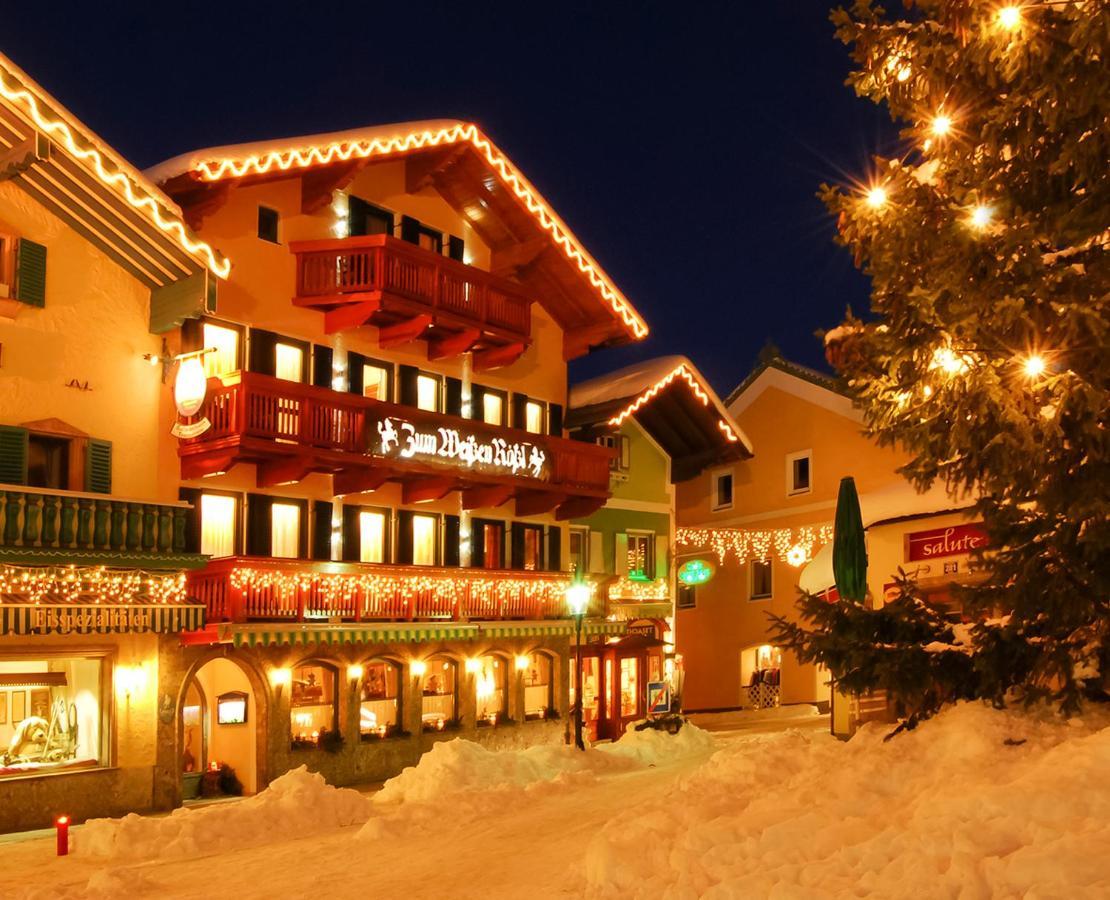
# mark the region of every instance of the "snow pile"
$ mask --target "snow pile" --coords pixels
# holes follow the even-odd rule
[[[633,760],[645,766],[656,766],[699,755],[709,755],[717,749],[717,740],[709,733],[688,722],[673,736],[665,731],[649,728],[637,731],[632,724],[624,735],[615,744],[599,745],[596,752],[612,757]]]
[[[1063,721],[1047,712],[1035,714],[993,710],[978,704],[963,704],[884,744],[882,738],[890,726],[870,726],[845,745],[826,735],[791,732],[734,740],[666,793],[612,819],[592,841],[584,863],[587,894],[593,897],[955,897],[956,898],[1110,896],[1110,792],[1104,777],[1110,763],[1110,728],[1105,716]]]
[[[119,819],[92,819],[82,827],[76,847],[80,854],[130,860],[179,858],[195,856],[285,840],[291,835],[305,836],[337,827],[364,822],[372,810],[369,800],[356,791],[331,787],[319,773],[310,773],[304,765],[274,780],[265,791],[243,800],[193,809],[182,808],[165,817],[145,817],[133,813]]]

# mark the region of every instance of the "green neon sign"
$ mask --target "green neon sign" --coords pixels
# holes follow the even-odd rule
[[[677,575],[679,581],[683,584],[689,586],[701,585],[709,581],[715,573],[715,568],[708,560],[694,559],[683,564],[679,569]]]

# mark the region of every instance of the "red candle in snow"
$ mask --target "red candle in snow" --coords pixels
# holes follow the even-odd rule
[[[69,817],[64,815],[58,817],[55,822],[57,843],[57,855],[60,856],[68,855],[69,846],[68,835]]]

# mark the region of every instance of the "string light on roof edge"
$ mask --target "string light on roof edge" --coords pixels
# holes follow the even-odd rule
[[[425,130],[391,137],[360,141],[336,141],[328,145],[272,151],[262,155],[254,154],[242,159],[227,158],[215,161],[201,161],[194,167],[204,180],[215,181],[228,176],[238,178],[248,174],[266,174],[276,167],[279,171],[378,156],[385,156],[454,143],[470,143],[487,161],[503,182],[526,207],[609,304],[637,339],[645,338],[650,330],[624,297],[601,273],[600,268],[573,236],[568,228],[546,204],[527,180],[474,124],[458,124],[438,131]]]
[[[711,399],[685,363],[682,363],[642,393],[619,413],[608,420],[610,426],[618,427],[629,417],[640,409],[678,377],[683,378],[703,405],[708,407]],[[729,442],[738,442],[739,438],[729,424],[723,419],[718,419],[718,427]]]
[[[44,131],[60,137],[63,144],[73,155],[81,159],[91,161],[96,174],[106,185],[122,187],[125,199],[134,208],[148,210],[151,219],[162,232],[175,234],[180,245],[191,254],[203,256],[207,259],[207,267],[220,278],[227,278],[231,267],[230,261],[225,258],[218,259],[215,251],[205,242],[195,241],[188,236],[184,224],[176,218],[163,218],[160,205],[149,195],[137,195],[132,186],[132,179],[121,171],[110,171],[106,168],[102,154],[96,148],[84,148],[78,145],[69,124],[61,120],[50,119],[40,110],[38,100],[27,89],[9,87],[5,78],[4,73],[0,72],[0,95],[11,102],[22,104],[35,125]]]

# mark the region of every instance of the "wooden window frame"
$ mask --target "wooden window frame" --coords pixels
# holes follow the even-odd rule
[[[786,496],[799,496],[812,493],[813,489],[813,449],[808,449],[787,454],[785,459],[786,473]],[[801,460],[808,460],[808,484],[803,488],[798,488],[795,483],[794,476],[794,464]]]
[[[735,479],[733,469],[722,469],[712,472],[710,477],[711,489],[711,510],[715,512],[733,509],[735,501]],[[719,491],[719,482],[726,477],[730,479],[729,500],[725,503],[718,503]]]
[[[579,565],[575,571],[584,574],[590,572],[590,535],[591,529],[587,526],[577,526],[571,525],[568,530],[568,558],[570,555],[570,542],[576,534],[581,540],[582,551],[580,554]]]
[[[774,568],[773,559],[769,557],[762,560],[749,560],[749,577],[748,581],[749,591],[749,601],[759,601],[772,599],[774,591]],[[769,577],[768,580],[768,589],[766,593],[755,594],[755,573],[757,564],[766,564]]]
[[[201,499],[205,494],[232,498],[235,502],[233,522],[233,549],[232,556],[238,556],[243,555],[245,536],[245,496],[242,492],[202,488],[198,488],[194,505],[194,514],[196,518],[197,552],[201,552],[203,527]]]
[[[307,667],[315,667],[320,668],[329,673],[333,680],[333,686],[331,702],[332,710],[332,720],[328,732],[341,735],[342,731],[340,727],[340,692],[344,683],[341,679],[342,674],[337,663],[317,657],[308,657],[297,662],[291,666],[291,671],[295,673],[298,668]],[[292,718],[298,706],[294,705],[292,684],[290,685],[289,696],[289,713],[287,721],[290,745],[293,750],[302,750],[323,749],[323,745],[318,740],[314,745],[310,742],[300,742],[293,737]],[[302,704],[306,705],[325,705],[323,704]]]
[[[640,574],[644,580],[655,580],[655,554],[656,532],[638,529],[627,529],[626,533],[628,540],[628,550],[630,555],[631,547],[633,538],[646,540],[647,548],[645,555],[644,569]],[[628,572],[630,578],[634,574],[630,566]]]
[[[404,727],[405,693],[405,667],[401,661],[389,657],[375,656],[364,660],[359,663],[363,668],[363,674],[356,685],[358,710],[360,719],[359,732],[360,741],[367,742],[398,737],[407,736]],[[369,733],[364,734],[361,729],[361,709],[363,703],[372,701],[375,699],[394,700],[396,705],[396,723],[387,729],[384,737],[377,737]],[[394,670],[396,696],[381,698],[363,698],[362,693],[364,682],[370,666],[383,665]]]
[[[277,245],[281,245],[281,217],[280,213],[276,208],[259,203],[257,211],[257,221],[256,234],[259,239],[272,244]],[[272,238],[263,234],[263,221],[264,215],[273,217],[274,237]]]

